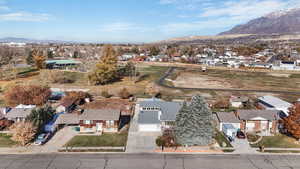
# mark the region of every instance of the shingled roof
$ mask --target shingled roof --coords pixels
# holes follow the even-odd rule
[[[120,109],[87,109],[80,115],[79,119],[82,120],[119,120],[120,116]]]

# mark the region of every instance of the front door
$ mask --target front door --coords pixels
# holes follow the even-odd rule
[[[101,123],[96,123],[96,131],[98,132],[102,132],[103,128],[103,124]]]

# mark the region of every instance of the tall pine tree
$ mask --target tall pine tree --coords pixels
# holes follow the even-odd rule
[[[212,143],[213,132],[214,132],[212,120],[212,113],[210,109],[208,107],[203,97],[199,96],[194,96],[190,104],[184,103],[181,109],[176,118],[175,127],[175,131],[176,141],[180,144],[182,145],[193,146],[199,145],[200,146],[208,145]]]

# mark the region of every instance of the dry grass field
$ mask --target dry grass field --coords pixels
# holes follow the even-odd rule
[[[246,72],[223,70],[209,70],[206,72],[202,72],[191,70],[183,71],[179,73],[177,77],[173,82],[174,86],[178,87],[199,88],[218,88],[225,89],[223,88],[239,89],[262,90],[271,90],[294,91],[300,91],[300,75],[298,74],[275,73],[259,72]]]

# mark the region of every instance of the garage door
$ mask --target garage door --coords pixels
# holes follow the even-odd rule
[[[157,132],[161,131],[161,126],[158,124],[140,124],[139,127],[139,131],[146,132]]]

